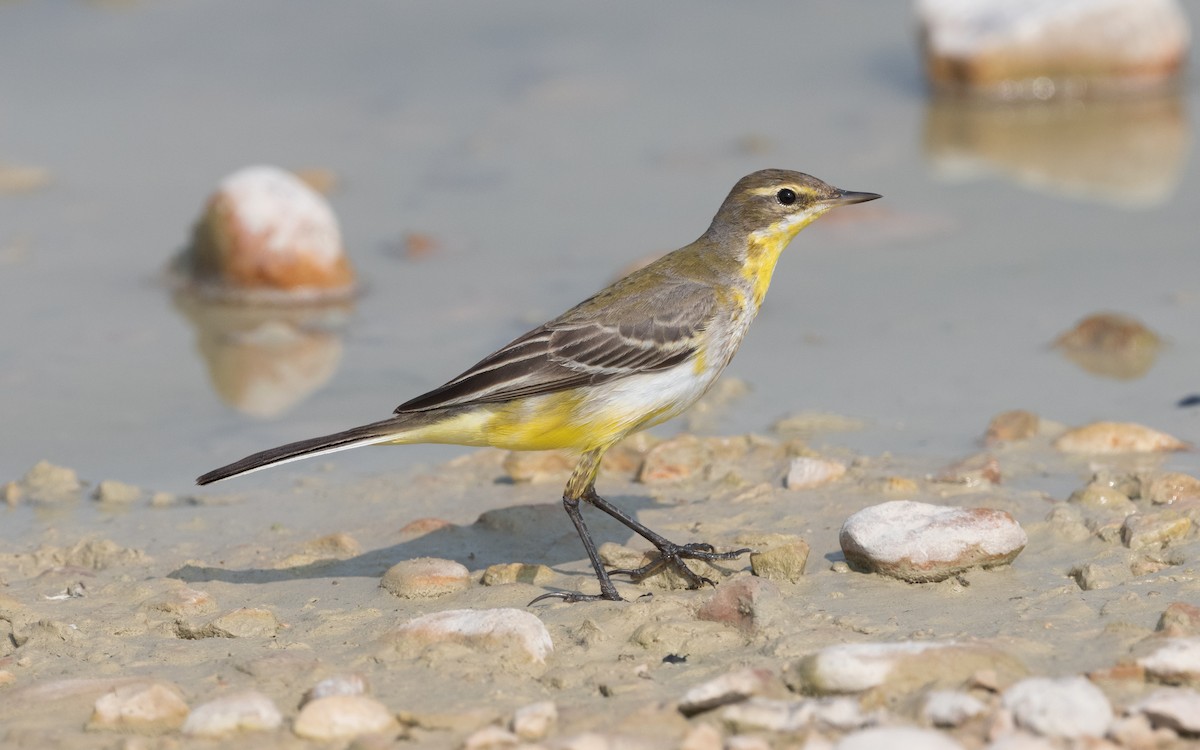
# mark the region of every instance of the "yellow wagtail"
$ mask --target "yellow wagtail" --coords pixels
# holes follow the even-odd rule
[[[625,436],[677,416],[704,394],[731,360],[762,303],[781,252],[800,230],[834,207],[877,199],[879,194],[843,191],[801,172],[763,169],[738,180],[701,238],[624,277],[558,317],[521,336],[444,385],[401,405],[385,420],[263,451],[198,477],[201,485],[290,461],[372,444],[445,443],[519,450],[570,449],[581,456],[565,488],[562,503],[580,536],[600,584],[600,594],[552,593],[536,598],[557,597],[571,602],[621,599],[609,576],[618,573],[639,579],[669,565],[695,588],[710,582],[691,571],[683,560],[732,560],[750,550],[719,552],[706,543],[674,544],[596,494],[594,484],[603,453]],[[656,562],[635,570],[606,571],[580,512],[581,500],[597,507],[652,543],[661,554]]]

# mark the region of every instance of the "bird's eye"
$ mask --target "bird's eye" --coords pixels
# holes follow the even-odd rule
[[[776,198],[780,204],[787,206],[794,204],[797,198],[796,192],[788,188],[784,188],[777,191]]]

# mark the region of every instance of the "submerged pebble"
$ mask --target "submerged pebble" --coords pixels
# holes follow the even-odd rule
[[[1040,427],[1040,419],[1037,414],[1023,410],[1011,410],[999,414],[992,418],[986,430],[984,440],[986,445],[992,446],[1004,443],[1025,440],[1037,435]]]
[[[962,509],[908,501],[892,501],[860,510],[843,523],[839,538],[847,561],[863,569],[913,582],[938,581],[974,567],[993,567],[1011,562],[1026,545],[1027,535],[1008,512],[984,508]]]
[[[1058,338],[1054,343],[1068,358],[1090,373],[1125,380],[1140,378],[1152,367],[1162,343],[1158,336],[1140,322],[1130,317],[1113,313],[1098,313],[1081,320],[1075,327]]]
[[[1044,736],[1070,738],[1103,737],[1113,719],[1112,708],[1103,692],[1084,677],[1047,678],[1034,677],[1020,681],[1004,692],[1003,704],[1012,714],[1018,725]]]
[[[380,586],[389,592],[401,598],[429,598],[442,596],[469,588],[471,584],[471,576],[467,568],[456,561],[438,558],[424,557],[401,561],[392,566],[382,577]]]

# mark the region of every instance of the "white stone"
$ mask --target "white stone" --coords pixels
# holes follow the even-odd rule
[[[861,692],[878,686],[886,680],[900,658],[923,653],[929,650],[954,645],[951,641],[939,643],[909,641],[893,643],[867,643],[841,644],[828,647],[807,658],[811,660],[808,665],[809,682],[824,692],[843,693]]]
[[[329,263],[334,262],[342,253],[340,230],[336,217],[325,199],[293,174],[272,166],[254,166],[242,169],[226,177],[218,187],[218,194],[224,195],[236,209],[238,220],[248,233],[260,238],[266,251],[289,254],[294,248],[301,247],[316,259]]]
[[[1156,681],[1172,684],[1181,684],[1200,685],[1200,637],[1170,639],[1153,653],[1138,660],[1138,664],[1146,670],[1148,677]]]
[[[1189,689],[1161,689],[1130,707],[1130,711],[1143,713],[1154,727],[1165,727],[1180,733],[1192,735],[1200,734],[1200,692]]]
[[[860,731],[846,736],[835,745],[835,750],[879,750],[883,748],[890,750],[962,750],[962,745],[946,735],[935,731],[908,727],[879,727]]]
[[[688,690],[680,700],[679,709],[685,716],[689,716],[743,700],[751,696],[760,694],[772,683],[774,675],[768,670],[762,669],[744,668],[723,675],[695,686]]]
[[[911,581],[941,580],[973,567],[990,567],[1011,562],[1027,543],[1027,536],[1018,523],[1007,512],[982,508],[963,509],[909,501],[892,501],[860,510],[845,521],[840,533],[840,544],[849,562],[873,571]]]
[[[512,608],[474,610],[465,609],[436,612],[413,619],[395,631],[397,636],[424,642],[451,641],[482,650],[492,650],[499,646],[512,648],[536,663],[544,663],[545,659],[554,649],[550,634],[539,618],[528,612]]]
[[[510,748],[516,748],[520,743],[520,738],[515,734],[495,725],[488,725],[469,735],[463,744],[463,750],[506,750]]]
[[[351,674],[335,675],[321,680],[306,692],[301,701],[301,706],[313,700],[334,695],[363,695],[369,692],[366,679],[363,675],[355,673]]]
[[[922,716],[933,725],[941,727],[956,727],[987,710],[984,703],[968,693],[949,690],[936,690],[929,693],[926,697],[922,712]]]
[[[182,728],[184,735],[207,737],[220,737],[240,731],[261,731],[277,729],[282,723],[282,715],[271,699],[259,692],[251,690],[230,694],[200,705],[192,710]]]
[[[1113,719],[1112,708],[1102,691],[1084,677],[1055,678],[1035,677],[1023,680],[1011,686],[1003,695],[1003,704],[1013,715],[1018,725],[1045,736],[1070,738],[1103,737]]]
[[[381,702],[365,696],[334,695],[310,701],[300,711],[293,723],[293,732],[302,738],[323,741],[350,739],[365,734],[375,734],[399,731],[399,721]]]
[[[176,729],[183,724],[188,714],[188,707],[173,684],[160,681],[119,686],[97,699],[88,726],[93,729],[103,729],[119,731],[158,732]]]
[[[515,712],[511,724],[511,729],[521,740],[534,741],[542,739],[548,735],[557,721],[558,713],[556,704],[552,701],[542,701],[521,707]]]
[[[788,472],[785,478],[785,486],[790,489],[804,489],[816,487],[837,480],[846,474],[846,466],[840,462],[818,458],[804,457],[798,457],[791,460]]]

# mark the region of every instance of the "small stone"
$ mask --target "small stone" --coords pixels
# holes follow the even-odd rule
[[[691,688],[681,699],[678,706],[679,711],[686,716],[691,716],[771,691],[776,686],[782,686],[778,679],[770,670],[764,669],[745,668],[730,672]]]
[[[835,645],[807,655],[788,667],[784,676],[789,687],[798,692],[817,695],[858,693],[873,690],[881,700],[893,695],[906,695],[920,688],[956,688],[982,672],[988,671],[1007,683],[1028,674],[1019,661],[1000,650],[981,644],[960,644],[952,641],[942,642],[903,641],[891,643],[860,643]]]
[[[569,476],[576,462],[566,455],[557,451],[512,451],[507,454],[503,463],[503,470],[512,481],[518,483],[544,483],[548,482],[561,483]]]
[[[335,675],[321,680],[306,692],[301,700],[301,707],[307,703],[318,699],[338,695],[344,696],[353,695],[364,695],[369,692],[367,680],[362,674],[353,674]]]
[[[520,583],[543,585],[554,579],[555,573],[548,566],[537,564],[515,563],[493,564],[485,569],[480,582],[486,586],[491,586]]]
[[[535,742],[548,736],[557,722],[558,712],[556,704],[552,701],[540,701],[519,708],[514,714],[511,724],[511,730],[520,739],[527,742]]]
[[[934,482],[959,484],[969,487],[979,487],[1000,484],[1002,480],[1002,476],[999,463],[993,456],[986,454],[979,454],[954,463],[944,468],[934,475]]]
[[[1200,502],[1200,479],[1179,472],[1170,472],[1152,476],[1148,483],[1143,483],[1141,496],[1155,504],[1170,504],[1178,502]]]
[[[1105,455],[1178,451],[1187,450],[1190,445],[1172,436],[1135,423],[1098,422],[1068,431],[1054,440],[1054,446],[1063,453],[1086,455]]]
[[[310,557],[314,560],[331,559],[342,560],[362,554],[362,547],[352,535],[343,532],[339,532],[320,537],[306,542],[303,548],[303,554]]]
[[[1117,489],[1104,484],[1091,483],[1071,494],[1067,501],[1089,508],[1108,510],[1128,515],[1136,511],[1136,504],[1126,495]]]
[[[300,711],[293,723],[293,732],[302,738],[320,741],[344,740],[368,734],[398,733],[400,726],[395,716],[380,702],[367,696],[333,695],[308,702]]]
[[[851,565],[912,582],[937,581],[975,567],[989,568],[1010,563],[1025,546],[1028,537],[1008,512],[983,508],[961,509],[908,501],[892,501],[861,510],[849,517],[843,525],[839,537],[842,550]]]
[[[1184,539],[1192,529],[1191,517],[1169,510],[1150,513],[1135,513],[1126,517],[1121,529],[1121,539],[1125,546],[1131,549],[1138,549],[1153,545],[1166,545]]]
[[[1175,637],[1200,635],[1200,607],[1182,602],[1174,602],[1167,607],[1161,615],[1156,629],[1168,635]]]
[[[278,728],[282,723],[282,716],[271,699],[259,692],[251,690],[226,695],[198,706],[191,711],[181,729],[185,735],[215,738],[221,737],[240,731],[266,731]]]
[[[1106,2],[1065,3],[1054,0],[1027,0],[1019,3],[1003,0],[982,0],[966,3],[956,0],[922,0],[917,5],[927,75],[935,88],[954,93],[965,91],[1005,99],[1046,99],[1065,96],[1074,98],[1098,92],[1123,92],[1131,90],[1164,90],[1177,78],[1187,55],[1190,37],[1187,18],[1176,0],[1110,0]]]
[[[102,503],[121,504],[129,504],[138,500],[142,494],[142,490],[136,486],[113,480],[102,480],[93,495],[94,499]]]
[[[411,539],[420,537],[433,532],[454,527],[456,525],[449,521],[438,518],[421,518],[410,522],[400,529],[399,534],[406,539]]]
[[[1111,588],[1130,580],[1133,576],[1129,561],[1124,556],[1089,562],[1072,568],[1069,573],[1079,586],[1081,590],[1090,591]]]
[[[553,649],[551,637],[544,624],[534,615],[519,609],[502,608],[473,610],[467,609],[442,611],[415,618],[394,631],[395,639],[404,644],[425,644],[443,642],[457,643],[473,649],[494,654],[507,654],[524,661],[543,663]]]
[[[776,581],[787,581],[791,583],[797,583],[803,575],[810,550],[809,544],[802,540],[798,540],[767,548],[760,552],[751,553],[750,562],[753,575]]]
[[[464,741],[463,750],[505,750],[518,747],[521,742],[520,738],[513,733],[498,726],[489,725],[475,731]]]
[[[1126,316],[1110,313],[1099,313],[1083,319],[1071,330],[1063,334],[1055,341],[1055,345],[1072,361],[1089,373],[1124,380],[1138,379],[1152,368],[1162,344],[1158,336],[1139,321]]]
[[[471,583],[471,576],[466,567],[455,561],[437,558],[424,557],[402,561],[392,566],[383,576],[380,584],[384,589],[401,598],[429,598],[442,596],[469,588]]]
[[[57,466],[42,459],[29,470],[19,482],[21,494],[36,502],[54,503],[76,499],[83,488],[74,469]]]
[[[881,490],[885,493],[892,495],[909,495],[914,494],[919,491],[920,485],[912,478],[894,475],[883,478]]]
[[[1200,691],[1176,688],[1159,690],[1130,707],[1130,711],[1139,712],[1147,716],[1154,727],[1165,727],[1178,733],[1192,736],[1200,735]]]
[[[1003,704],[1013,715],[1018,725],[1044,736],[1070,738],[1104,736],[1113,718],[1112,708],[1103,692],[1084,677],[1047,678],[1033,677],[1021,681],[1010,687],[1003,695]]]
[[[16,678],[11,671],[4,669],[0,669],[0,687],[11,685],[16,682]]]
[[[958,727],[987,710],[987,706],[969,693],[953,690],[936,690],[928,693],[921,711],[922,717],[932,725],[945,728]]]
[[[1077,506],[1059,504],[1053,508],[1046,517],[1046,524],[1056,535],[1068,541],[1079,542],[1092,537],[1092,532],[1084,521],[1082,514]]]
[[[1168,747],[1176,738],[1175,732],[1165,729],[1155,729],[1146,715],[1141,713],[1133,713],[1116,718],[1110,726],[1107,737],[1121,747],[1136,750],[1149,750],[1153,748]]]
[[[198,639],[215,637],[222,638],[273,638],[283,626],[270,610],[258,608],[240,608],[227,613],[199,627],[192,627],[182,622],[177,624],[176,629],[179,637],[187,639]]]
[[[784,481],[784,486],[789,489],[808,489],[820,486],[837,480],[846,474],[846,466],[839,462],[820,458],[798,457],[791,460],[788,472]]]
[[[637,481],[648,484],[674,482],[694,477],[700,473],[708,461],[707,452],[699,439],[693,435],[687,434],[660,443],[648,449],[637,477]]]
[[[207,592],[194,589],[186,585],[174,581],[170,589],[163,595],[150,601],[147,605],[150,609],[181,617],[195,616],[209,613],[215,610],[217,606],[216,602]]]
[[[1200,689],[1200,637],[1171,638],[1150,655],[1138,659],[1137,663],[1145,669],[1148,679],[1165,684],[1187,686]]]
[[[157,733],[175,730],[182,726],[189,713],[188,707],[175,686],[168,682],[154,681],[149,683],[138,683],[116,687],[96,700],[91,718],[88,723],[89,729],[146,733]]]
[[[717,590],[697,611],[697,618],[732,626],[744,631],[751,631],[764,625],[781,603],[782,597],[776,584],[766,579],[750,576],[742,576],[721,584]]]
[[[931,730],[908,727],[879,727],[859,731],[845,736],[835,746],[835,750],[878,750],[883,747],[892,750],[963,750],[963,746],[947,735]]]
[[[747,700],[728,706],[721,714],[722,722],[733,731],[740,732],[766,731],[773,732],[798,732],[814,722],[813,702],[808,700],[788,700],[754,697]]]
[[[991,446],[1003,443],[1026,440],[1038,434],[1041,420],[1037,414],[1022,410],[1012,410],[1004,412],[993,417],[986,430],[984,440],[986,445]]]
[[[340,228],[331,207],[323,197],[292,174],[273,167],[260,166],[243,169],[225,178],[210,199],[196,226],[191,247],[179,262],[182,269],[199,282],[213,282],[238,290],[272,290],[288,292],[321,291],[325,293],[346,294],[353,290],[354,273],[343,249]]]

